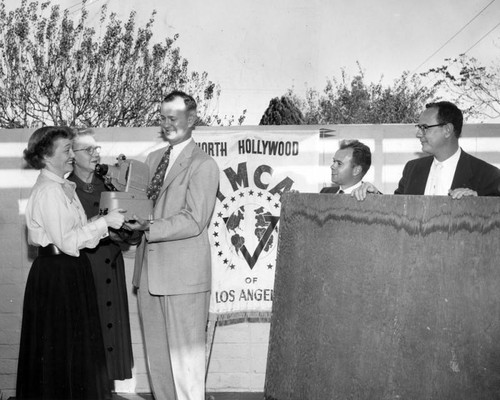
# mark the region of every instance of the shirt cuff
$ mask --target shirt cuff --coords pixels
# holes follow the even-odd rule
[[[94,225],[96,232],[98,232],[100,234],[101,238],[105,238],[105,237],[109,236],[107,223],[105,219],[101,217],[94,221]]]

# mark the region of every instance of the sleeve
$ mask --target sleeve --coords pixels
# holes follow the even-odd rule
[[[398,188],[394,191],[394,194],[398,195],[407,193],[406,192],[407,182],[409,174],[410,164],[411,163],[407,163],[404,168],[402,176],[398,184]]]
[[[183,239],[199,236],[208,224],[214,209],[219,182],[219,170],[215,160],[210,158],[199,164],[191,175],[188,183],[185,202],[185,206],[177,213],[167,218],[161,219],[155,219],[154,224],[151,225],[147,238],[149,242],[158,242]]]
[[[60,250],[69,255],[75,256],[79,256],[79,250],[86,247],[91,248],[96,247],[102,237],[106,235],[108,227],[104,218],[99,218],[92,222],[87,222],[83,209],[79,212],[75,205],[71,203],[60,186],[58,185],[45,188],[39,192],[33,205],[33,212],[31,217],[33,226],[43,230],[50,243],[55,244]]]
[[[489,164],[485,163],[486,166],[480,176],[482,179],[481,185],[476,190],[479,196],[500,196],[500,170],[494,166]]]

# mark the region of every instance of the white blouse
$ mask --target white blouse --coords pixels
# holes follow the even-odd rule
[[[45,247],[49,244],[54,244],[64,253],[73,256],[79,256],[79,249],[96,247],[100,239],[108,235],[108,226],[104,218],[99,218],[92,222],[88,222],[84,209],[75,191],[75,184],[45,169],[42,169],[33,188],[26,207],[26,219],[28,231],[28,242],[33,245]]]

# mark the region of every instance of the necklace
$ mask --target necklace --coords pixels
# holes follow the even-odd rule
[[[83,189],[84,192],[89,193],[93,193],[95,189],[94,185],[91,183],[85,183]]]

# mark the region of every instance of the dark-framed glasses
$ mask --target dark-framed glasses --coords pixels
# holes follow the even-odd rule
[[[428,129],[435,127],[443,126],[447,124],[448,123],[441,123],[432,125],[422,124],[418,124],[414,127],[425,135],[426,134]]]
[[[90,146],[85,148],[79,149],[74,149],[73,152],[84,151],[85,151],[91,156],[100,154],[101,148],[101,146]]]

